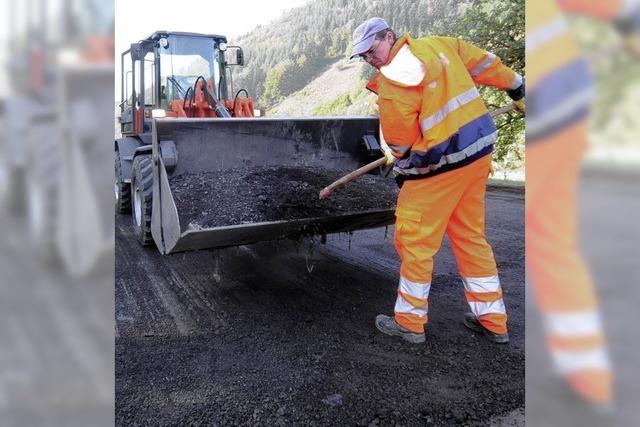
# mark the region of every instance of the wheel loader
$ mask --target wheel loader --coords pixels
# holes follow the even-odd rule
[[[215,174],[223,179],[226,171],[238,166],[281,168],[301,167],[330,169],[340,171],[355,169],[380,157],[378,118],[372,117],[274,118],[263,115],[244,88],[233,91],[231,68],[244,65],[244,51],[238,46],[229,46],[226,37],[220,35],[157,31],[122,53],[120,115],[119,121],[122,137],[115,140],[115,211],[120,214],[131,212],[134,232],[141,245],[156,245],[162,254],[237,246],[265,241],[351,231],[388,225],[394,222],[393,206],[368,207],[334,215],[324,215],[302,218],[225,224],[207,227],[189,227],[181,207],[176,201],[171,179],[187,174]],[[243,201],[249,206],[254,200]],[[226,212],[218,212],[223,219]]]
[[[113,93],[113,16],[102,8],[99,0],[61,1],[52,6],[41,0],[29,0],[25,2],[6,2],[8,33],[7,77],[11,85],[6,97],[1,102],[6,107],[0,113],[0,211],[26,219],[24,236],[33,257],[40,265],[61,270],[72,277],[86,277],[113,265],[113,216],[108,212],[112,202],[109,191],[113,183],[110,174],[100,173],[99,166],[111,161],[110,146],[104,143],[113,133],[113,122],[104,119],[113,116],[113,104],[109,100]],[[63,25],[51,27],[50,16],[56,16]]]

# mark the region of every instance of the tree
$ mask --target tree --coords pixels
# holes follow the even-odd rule
[[[288,60],[280,63],[274,67],[267,73],[264,86],[264,92],[261,101],[265,107],[269,107],[281,101],[284,96],[284,91],[287,90],[283,87],[285,84],[285,76],[287,76],[294,70],[295,65],[292,61]]]

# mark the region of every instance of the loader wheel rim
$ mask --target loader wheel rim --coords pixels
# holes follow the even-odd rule
[[[141,226],[142,222],[142,212],[141,203],[140,190],[137,184],[135,189],[134,196],[134,205],[135,219],[137,226]]]

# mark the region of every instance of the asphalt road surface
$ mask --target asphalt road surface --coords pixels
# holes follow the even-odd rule
[[[77,427],[92,426],[111,426],[114,422],[113,314],[114,310],[113,277],[113,258],[106,260],[107,268],[96,272],[93,276],[74,280],[59,269],[46,266],[34,255],[24,218],[15,218],[0,211],[0,358],[0,425],[12,427],[34,425]]]
[[[325,245],[316,242],[310,251],[308,242],[272,242],[228,249],[161,256],[155,247],[141,248],[132,234],[129,216],[116,218],[115,296],[116,300],[116,424],[121,425],[145,424],[248,425],[521,425],[524,415],[525,382],[524,203],[523,193],[510,191],[490,191],[487,196],[487,234],[498,262],[508,314],[511,343],[505,346],[494,344],[463,327],[462,318],[467,306],[448,239],[437,256],[429,307],[430,320],[424,345],[413,345],[377,332],[373,320],[378,313],[392,314],[400,264],[392,243],[393,227],[329,236]]]

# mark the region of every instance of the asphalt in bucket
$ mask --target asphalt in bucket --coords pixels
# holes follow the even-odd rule
[[[398,189],[393,180],[379,175],[366,175],[336,191],[328,199],[319,200],[319,192],[325,187],[349,172],[348,170],[334,170],[306,167],[244,167],[215,172],[193,174],[187,173],[170,178],[170,186],[183,228],[199,229],[253,223],[310,218],[317,218],[395,208]]]

